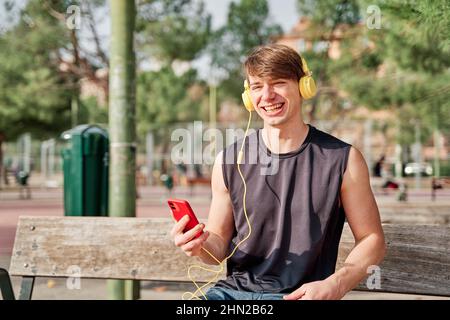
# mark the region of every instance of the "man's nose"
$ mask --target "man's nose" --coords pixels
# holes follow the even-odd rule
[[[274,91],[272,86],[268,85],[264,85],[262,89],[262,97],[260,97],[264,100],[269,100],[274,98]]]

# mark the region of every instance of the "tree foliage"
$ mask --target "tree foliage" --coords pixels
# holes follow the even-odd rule
[[[319,89],[317,96],[309,102],[305,103],[304,107],[305,117],[312,121],[325,115],[329,119],[343,114],[352,110],[347,107],[346,100],[339,96],[337,87],[334,79],[336,74],[344,70],[351,68],[351,64],[336,63],[329,55],[330,48],[334,42],[338,41],[340,47],[348,45],[345,40],[352,41],[351,47],[354,49],[355,40],[359,35],[358,25],[361,19],[359,4],[357,0],[328,0],[322,1],[298,0],[297,3],[299,14],[307,19],[309,26],[305,32],[306,40],[312,43],[312,47],[301,53],[307,61],[309,67],[313,72],[315,80],[318,85]]]
[[[448,131],[450,127],[450,122],[446,116],[450,110],[450,88],[448,84],[450,80],[450,52],[449,39],[444,37],[449,33],[449,19],[443,15],[450,13],[450,7],[448,1],[427,1],[415,2],[405,0],[369,2],[379,6],[382,14],[382,24],[381,29],[366,30],[365,36],[374,44],[374,49],[367,48],[357,57],[346,54],[353,67],[345,72],[340,73],[339,82],[347,91],[352,93],[351,97],[354,101],[375,109],[385,108],[393,111],[397,118],[399,130],[398,141],[403,144],[413,143],[414,139],[414,124],[418,122],[422,124],[424,138],[429,137],[433,128],[440,128]],[[373,57],[374,63],[369,63],[368,57]]]
[[[242,64],[246,56],[252,48],[271,42],[274,37],[282,34],[282,29],[279,25],[272,22],[269,17],[269,8],[266,0],[242,0],[239,2],[230,2],[226,25],[216,31],[209,47],[209,51],[212,57],[212,66],[225,72],[226,75],[220,85],[220,95],[240,101],[240,93],[242,90]]]
[[[160,128],[178,122],[186,122],[198,119],[201,108],[201,104],[202,94],[195,94],[195,88],[192,84],[196,82],[196,72],[192,69],[183,74],[178,76],[170,66],[166,66],[158,71],[146,72],[140,73],[138,77],[137,98],[137,118],[141,120],[138,123],[138,134],[143,137],[151,129]],[[201,84],[197,84],[197,89],[201,90]]]
[[[54,18],[44,13],[39,2],[31,0],[20,14],[20,19],[17,25],[3,34],[0,38],[0,92],[0,131],[8,141],[25,132],[31,132],[38,135],[47,136],[64,129],[70,122],[70,98],[74,89],[70,79],[64,78],[60,72],[54,58],[59,48],[67,43],[64,29]]]
[[[191,61],[198,57],[209,41],[211,30],[211,16],[205,12],[203,1],[173,0],[148,0],[142,2],[139,7],[137,26],[137,38],[141,49],[153,58],[155,58],[166,64],[170,64],[175,60]]]

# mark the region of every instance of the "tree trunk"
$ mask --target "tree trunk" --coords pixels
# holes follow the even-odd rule
[[[135,55],[133,45],[133,38],[136,10],[134,1],[124,0],[111,0],[111,35],[109,85],[110,96],[109,105],[110,151],[110,167],[109,216],[118,217],[135,217],[136,207],[135,171],[136,161],[135,89]],[[108,295],[110,299],[139,299],[139,282],[133,281],[109,280],[108,285]]]

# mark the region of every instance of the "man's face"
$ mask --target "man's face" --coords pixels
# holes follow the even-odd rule
[[[281,79],[261,78],[254,76],[249,76],[249,82],[251,99],[255,108],[255,110],[264,121],[266,123],[272,126],[280,126],[300,113],[300,107],[301,99],[299,91],[298,82],[291,79]]]

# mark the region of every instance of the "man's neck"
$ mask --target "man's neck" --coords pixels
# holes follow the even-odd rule
[[[297,150],[303,143],[308,133],[309,129],[308,125],[304,123],[302,119],[299,121],[284,124],[278,127],[272,126],[265,124],[262,133],[263,140],[267,148],[272,152],[278,154],[291,152]]]

